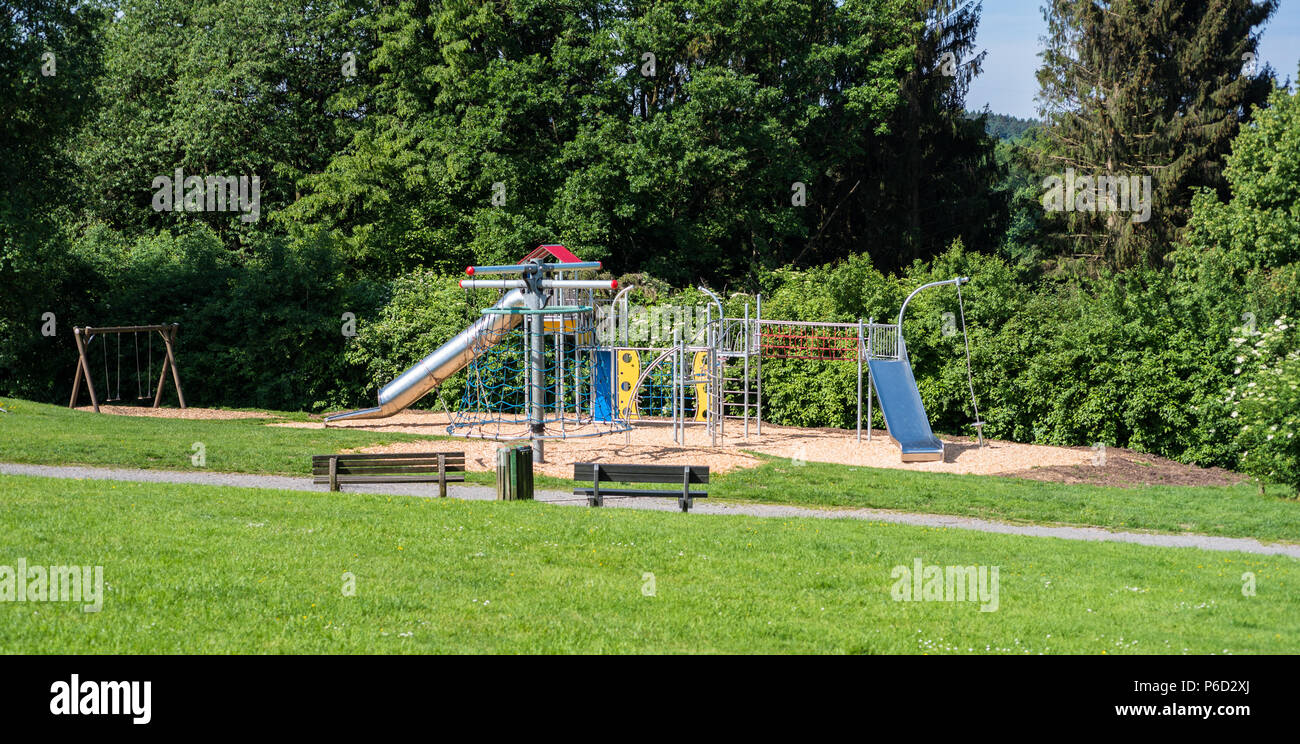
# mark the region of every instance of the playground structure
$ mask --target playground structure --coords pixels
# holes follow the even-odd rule
[[[742,438],[762,435],[764,359],[794,359],[849,362],[857,364],[856,438],[861,442],[865,399],[867,441],[872,439],[873,400],[879,400],[890,435],[899,446],[903,462],[944,460],[944,445],[932,432],[913,374],[902,330],[907,305],[922,290],[951,284],[957,288],[972,401],[976,419],[973,425],[982,446],[982,429],[970,371],[969,344],[960,289],[970,278],[962,277],[925,284],[913,291],[902,304],[896,324],[878,323],[873,318],[855,323],[777,320],[763,317],[762,294],[756,295],[754,304],[745,303],[742,317],[726,318],[722,302],[705,288],[700,289],[711,298],[701,330],[689,339],[678,329],[669,348],[629,344],[631,319],[626,286],[610,305],[608,336],[616,369],[618,415],[635,422],[646,398],[656,410],[662,409],[665,396],[674,442],[685,445],[685,427],[703,424],[711,446],[725,440],[727,421],[742,427]],[[688,415],[687,390],[695,392],[695,416]],[[664,364],[670,370],[663,381],[655,381],[654,371]],[[656,387],[665,387],[667,394],[655,394]],[[651,361],[643,366],[642,354]]]
[[[660,338],[643,338],[644,310],[629,307],[629,285],[609,299],[604,293],[619,289],[618,281],[579,279],[578,274],[599,269],[599,262],[584,262],[561,245],[540,246],[516,265],[469,266],[461,286],[469,291],[496,290],[501,294],[466,329],[380,390],[377,407],[327,416],[325,422],[388,417],[404,409],[461,370],[466,370],[468,384],[446,430],[452,435],[507,441],[529,441],[536,462],[544,462],[545,440],[611,435],[642,426],[670,426],[674,444],[686,445],[688,428],[702,428],[709,446],[727,442],[727,424],[738,428],[742,439],[762,435],[764,359],[798,359],[851,362],[857,366],[856,438],[861,442],[865,399],[867,441],[872,439],[873,400],[879,400],[890,436],[899,446],[903,462],[944,460],[944,444],[933,434],[913,374],[901,328],[908,303],[923,289],[951,284],[959,289],[969,278],[961,277],[920,286],[904,300],[896,323],[839,323],[778,320],[763,317],[762,295],[745,304],[742,316],[728,319],[722,300],[707,289],[700,289],[710,300],[700,309],[671,308]],[[971,381],[976,433],[983,438]],[[960,314],[965,338],[964,305]]]
[[[136,401],[152,400],[152,408],[159,407],[168,372],[170,371],[180,408],[185,409],[186,405],[175,361],[175,347],[179,324],[165,325],[116,326],[108,327],[73,327],[78,353],[78,360],[69,408],[75,408],[84,381],[95,412],[100,412],[100,403],[93,380],[91,358],[94,339],[99,338],[104,362],[104,379],[105,403],[122,401],[121,381],[122,335],[132,334],[137,390]],[[163,356],[160,366],[160,375],[155,387],[152,381],[153,357],[153,337],[155,333],[161,337]],[[116,339],[115,359],[116,383],[114,388],[108,360],[110,353],[108,339],[111,335]],[[141,335],[145,335],[146,372],[141,376]]]
[[[529,440],[535,461],[544,462],[544,440],[560,438],[598,436],[623,430],[627,423],[614,417],[597,417],[598,399],[595,320],[595,291],[617,289],[617,280],[575,279],[577,273],[600,269],[600,262],[583,262],[561,245],[540,246],[517,265],[469,266],[461,286],[467,290],[494,289],[502,292],[497,302],[482,310],[480,319],[379,391],[377,407],[328,416],[326,422],[348,419],[384,418],[404,409],[456,373],[469,367],[465,394],[448,428],[448,434],[508,441]],[[505,279],[482,279],[484,275],[516,275]],[[557,258],[557,262],[542,262],[545,257]]]

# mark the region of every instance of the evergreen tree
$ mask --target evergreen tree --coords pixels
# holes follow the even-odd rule
[[[1158,262],[1187,220],[1192,193],[1198,186],[1223,190],[1223,158],[1240,127],[1265,100],[1272,86],[1270,68],[1256,69],[1258,29],[1277,8],[1277,0],[1051,0],[1043,10],[1048,26],[1042,69],[1038,72],[1040,111],[1047,125],[1041,141],[1043,170],[1061,177],[1063,184],[1052,183],[1044,202],[1051,209],[1063,209],[1064,243],[1076,253],[1099,256],[1121,266]],[[1131,187],[1151,177],[1149,220],[1130,211],[1109,209],[1120,190],[1096,197],[1094,181],[1071,181],[1080,178],[1120,176]],[[1127,207],[1137,207],[1140,197],[1129,196]]]

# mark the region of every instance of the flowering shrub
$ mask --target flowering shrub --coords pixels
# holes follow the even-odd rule
[[[1261,333],[1245,333],[1233,339],[1238,348],[1235,386],[1230,391],[1226,401],[1231,411],[1230,416],[1241,423],[1236,442],[1242,448],[1241,469],[1262,480],[1288,485],[1300,493],[1300,362],[1300,351],[1295,342],[1294,326],[1283,315]]]

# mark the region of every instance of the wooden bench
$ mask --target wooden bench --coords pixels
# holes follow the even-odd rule
[[[342,484],[390,483],[439,483],[439,497],[447,497],[447,482],[464,482],[465,462],[464,452],[440,452],[434,453],[366,454],[346,454],[316,455],[312,457],[313,484],[329,484],[331,491],[339,491]]]
[[[592,487],[574,487],[573,494],[587,496],[589,506],[602,506],[604,496],[665,497],[677,496],[681,510],[686,513],[693,504],[693,498],[707,498],[707,492],[690,490],[693,484],[707,484],[709,480],[709,468],[705,466],[691,466],[601,463],[574,463],[574,481],[580,483],[590,483]],[[669,483],[680,484],[681,490],[630,489],[604,487],[601,483]]]

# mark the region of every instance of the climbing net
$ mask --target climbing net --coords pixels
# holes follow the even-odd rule
[[[466,386],[447,430],[450,435],[498,440],[555,439],[600,436],[629,430],[631,424],[616,415],[597,415],[602,408],[608,413],[611,391],[596,371],[597,348],[595,315],[590,306],[554,306],[540,310],[492,307],[482,312],[502,316],[499,322],[488,325],[470,341]]]

